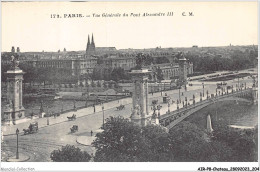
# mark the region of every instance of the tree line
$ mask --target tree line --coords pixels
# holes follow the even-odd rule
[[[224,57],[217,55],[207,55],[203,56],[199,54],[190,52],[186,54],[185,55],[188,60],[193,63],[194,71],[199,72],[205,72],[205,71],[209,72],[213,71],[230,70],[234,71],[235,70],[239,70],[246,69],[252,67],[254,67],[257,63],[257,59],[258,55],[256,51],[251,50],[245,51],[236,50],[230,53],[230,57]]]
[[[96,150],[95,157],[90,155],[85,152],[81,152],[78,157],[75,154],[75,148],[69,150],[69,145],[58,151],[56,150],[51,153],[51,159],[54,161],[89,161],[91,157],[92,157],[92,161],[101,162],[208,162],[253,161],[257,161],[257,142],[258,138],[257,129],[246,131],[234,130],[227,127],[219,127],[212,135],[192,123],[185,121],[176,126],[168,132],[159,126],[155,125],[149,125],[142,127],[131,122],[127,119],[120,117],[111,117],[106,120],[103,132],[96,134],[96,138],[92,144]],[[69,156],[63,154],[73,154],[76,156]],[[84,154],[86,155],[82,159],[78,159]]]

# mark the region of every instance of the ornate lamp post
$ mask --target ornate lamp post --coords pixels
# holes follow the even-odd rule
[[[102,107],[103,119],[103,130],[104,128],[104,104],[102,102]]]
[[[17,148],[16,155],[16,159],[19,159],[19,155],[18,146],[18,140],[19,130],[18,127],[16,131],[17,139]]]
[[[75,112],[77,110],[76,107],[76,101],[74,99],[74,108],[73,106]]]
[[[202,83],[203,87],[203,98],[204,96],[204,83]]]
[[[63,104],[62,102],[61,112],[63,112]]]
[[[41,100],[40,113],[43,113],[44,109],[43,111],[43,100]]]
[[[49,125],[49,110],[47,105],[47,125]]]
[[[181,102],[180,91],[181,87],[180,86],[178,87],[179,91],[179,102]]]
[[[157,105],[158,115],[159,120],[160,118],[160,113],[161,105]]]
[[[238,78],[238,90],[240,90],[239,77]]]
[[[162,84],[160,80],[160,82],[161,94],[162,97]]]

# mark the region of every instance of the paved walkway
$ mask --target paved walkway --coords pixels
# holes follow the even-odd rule
[[[26,121],[25,119],[25,122],[17,124],[18,125],[2,126],[3,136],[8,135],[15,134],[17,127],[20,131],[20,134],[23,130],[28,128],[30,123],[38,121],[38,127],[41,128],[57,124],[68,121],[67,116],[71,116],[74,114],[76,114],[77,118],[79,118],[83,116],[89,115],[94,113],[94,109],[91,105],[91,107],[84,108],[76,111],[73,111],[61,114],[60,116],[55,118],[53,117],[49,117],[49,125],[47,125],[48,118],[46,117],[42,118],[30,119],[28,117]],[[132,103],[132,99],[130,98],[125,98],[125,99],[113,101],[105,103],[104,104],[104,110],[114,108],[120,105],[120,103],[124,104],[128,104]],[[102,106],[100,105],[96,105],[95,108],[95,113],[103,111],[102,110]]]
[[[77,138],[76,142],[82,145],[89,146],[91,146],[91,144],[95,139],[97,137],[93,136],[81,136],[77,137]]]

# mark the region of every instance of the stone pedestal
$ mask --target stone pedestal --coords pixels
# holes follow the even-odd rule
[[[181,85],[186,85],[187,83],[187,64],[186,60],[187,61],[185,57],[184,58],[183,54],[179,60],[179,81]]]
[[[4,111],[4,121],[6,121],[8,123],[12,122],[15,126],[15,121],[20,118],[24,117],[25,110],[23,106],[22,100],[22,84],[23,76],[24,72],[17,67],[10,70],[9,69],[6,73],[7,77],[7,98],[8,104]]]
[[[131,116],[131,121],[138,124],[139,125],[144,126],[151,122],[151,116],[149,115],[148,98],[148,74],[152,73],[147,69],[139,69],[137,70],[133,70],[129,73],[132,75],[133,87],[134,87],[132,96],[133,104],[133,112]]]

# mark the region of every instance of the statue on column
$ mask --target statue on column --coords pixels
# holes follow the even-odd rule
[[[14,69],[19,69],[18,64],[19,66],[19,62],[18,55],[16,56],[12,55],[11,58],[11,69],[16,70]]]
[[[145,62],[146,62],[148,57],[142,53],[138,53],[136,57],[136,67],[137,69],[141,69],[145,64]]]

